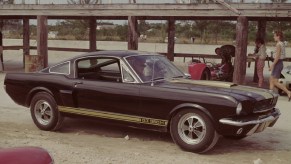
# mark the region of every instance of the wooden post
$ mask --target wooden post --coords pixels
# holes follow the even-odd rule
[[[248,21],[246,17],[244,16],[239,16],[237,20],[236,31],[236,45],[235,58],[234,65],[233,82],[237,83],[238,84],[243,84],[245,79],[246,72],[247,50],[248,29]]]
[[[24,18],[23,21],[23,67],[25,67],[25,57],[26,55],[30,55],[30,35],[29,22],[29,18]]]
[[[128,19],[128,50],[138,50],[138,39],[139,35],[138,37],[137,21],[136,17],[132,16],[129,16]]]
[[[89,42],[90,47],[89,48],[91,52],[96,51],[97,48],[96,43],[96,28],[97,26],[96,19],[97,18],[94,17],[90,18],[89,23],[90,28],[89,29],[89,40],[90,44]]]
[[[37,16],[37,55],[39,55],[43,56],[43,66],[46,67],[48,66],[48,35],[47,20],[47,16]]]
[[[168,49],[167,56],[169,60],[174,61],[174,54],[175,38],[175,20],[172,18],[168,20]]]
[[[261,39],[265,40],[266,32],[266,20],[259,20],[258,23],[258,30],[256,36],[257,38],[261,38]],[[253,82],[257,82],[256,83],[258,82],[258,77],[256,69],[257,71],[257,62],[255,62],[254,74],[253,78]]]
[[[4,71],[3,56],[3,36],[2,32],[3,26],[3,20],[0,20],[0,72]]]
[[[0,32],[0,72],[4,71],[3,56],[3,40],[2,29]]]

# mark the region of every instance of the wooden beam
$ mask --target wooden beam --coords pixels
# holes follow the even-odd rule
[[[89,19],[89,42],[90,42],[89,44],[89,48],[91,52],[96,51],[97,47],[96,42],[96,28],[97,26],[96,19],[97,18],[93,17]]]
[[[215,1],[224,6],[228,9],[235,13],[239,15],[242,13],[240,12],[235,8],[230,5],[223,0],[215,0]]]
[[[247,47],[248,31],[248,20],[247,18],[243,16],[239,16],[237,20],[236,31],[236,46],[235,57],[234,66],[233,81],[238,84],[244,84],[245,77],[246,73],[246,69],[247,55],[246,56],[247,51]]]
[[[217,3],[211,3],[207,4],[161,4],[109,4],[87,5],[67,5],[63,4],[44,5],[12,5],[14,4],[0,6],[0,16],[35,16],[39,15],[56,16],[117,16],[121,17],[126,16],[152,16],[156,17],[163,16],[178,16],[183,17],[187,16],[208,17],[237,17],[237,14],[229,10],[226,10],[225,7]],[[284,3],[280,4],[276,3],[229,3],[231,7],[236,9],[241,15],[252,18],[259,18],[263,17],[275,19],[282,17],[283,18],[291,18],[291,12],[290,14],[291,4],[289,3]]]
[[[25,66],[25,55],[30,55],[30,48],[29,50],[30,44],[30,35],[29,20],[28,18],[24,18],[23,21],[23,66]]]
[[[43,66],[46,67],[48,66],[48,33],[47,20],[47,16],[37,16],[37,55],[39,55],[43,56]]]
[[[169,21],[168,19],[168,43],[167,56],[169,60],[174,61],[174,54],[175,38],[175,21],[174,19],[170,19]]]
[[[138,39],[139,35],[138,37],[137,21],[136,17],[131,16],[129,17],[128,18],[128,50],[138,50]]]

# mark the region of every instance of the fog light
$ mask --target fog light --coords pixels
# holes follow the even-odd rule
[[[243,132],[243,128],[239,128],[236,133],[239,135],[240,134]]]

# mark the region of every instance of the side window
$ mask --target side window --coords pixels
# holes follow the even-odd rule
[[[128,83],[133,82],[136,81],[134,79],[128,71],[122,67],[123,79],[124,82],[130,82]]]
[[[66,63],[62,63],[58,65],[54,66],[49,69],[49,72],[52,73],[62,74],[69,75],[70,73],[70,62],[64,62]]]
[[[115,58],[106,58],[102,57],[98,58],[94,58],[90,57],[92,58],[87,58],[79,60],[77,63],[77,68],[78,78],[92,80],[101,81],[120,82],[121,82],[121,76],[119,60]]]

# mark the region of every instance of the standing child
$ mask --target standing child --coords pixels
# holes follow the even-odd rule
[[[264,40],[260,38],[257,38],[255,42],[256,46],[256,50],[257,49],[254,55],[254,57],[256,61],[256,71],[259,79],[258,82],[258,87],[263,87],[264,77],[263,73],[265,64],[265,60],[267,55],[266,54],[266,48]]]

